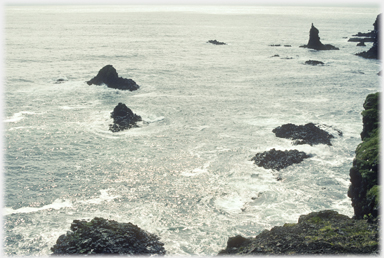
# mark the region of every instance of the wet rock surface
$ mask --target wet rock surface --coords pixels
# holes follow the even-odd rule
[[[256,154],[251,160],[255,162],[255,164],[261,167],[268,169],[273,169],[278,171],[291,165],[296,164],[301,162],[305,159],[311,157],[311,155],[307,155],[306,153],[295,150],[286,150],[284,151],[272,149],[271,150]]]
[[[210,40],[206,43],[209,43],[217,45],[226,45],[226,43],[215,40]]]
[[[225,249],[219,252],[219,255],[303,255],[319,254],[379,254],[379,221],[376,220],[369,223],[365,220],[355,220],[331,210],[326,210],[318,212],[313,212],[309,214],[300,216],[298,223],[287,223],[282,226],[278,226],[274,227],[270,230],[264,230],[254,238],[246,238],[239,235],[233,238],[229,238],[228,243]]]
[[[272,131],[277,137],[290,139],[294,140],[293,144],[296,145],[306,144],[313,145],[322,144],[326,144],[331,146],[331,139],[336,137],[324,130],[319,128],[316,124],[310,123],[303,125],[296,125],[289,123],[278,127],[272,130]],[[341,137],[342,134],[341,131],[335,129]]]
[[[108,255],[118,254],[131,255],[164,255],[166,252],[163,246],[163,243],[159,242],[159,237],[153,234],[151,234],[130,223],[119,223],[115,221],[96,217],[89,222],[82,220],[74,220],[71,225],[70,230],[66,234],[62,235],[58,238],[56,243],[51,249],[54,255],[95,255],[99,254]]]
[[[309,35],[309,40],[307,45],[300,46],[300,47],[309,48],[317,50],[339,50],[339,48],[329,44],[325,44],[321,43],[319,35],[319,30],[312,24]]]
[[[109,124],[109,130],[113,131],[111,132],[116,132],[132,128],[133,127],[138,127],[137,124],[138,121],[142,121],[141,117],[133,113],[131,109],[129,109],[126,105],[122,103],[118,103],[118,104],[111,113],[111,118],[113,118],[113,124]]]
[[[115,68],[111,65],[107,65],[102,68],[94,78],[87,82],[88,86],[93,84],[98,85],[106,84],[108,87],[116,89],[133,91],[139,89],[139,87],[136,83],[136,82],[131,79],[128,79],[120,77],[118,75]]]

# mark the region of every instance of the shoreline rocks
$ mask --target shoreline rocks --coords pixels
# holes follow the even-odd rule
[[[246,238],[239,235],[229,239],[226,248],[218,253],[220,255],[308,255],[317,254],[378,254],[379,250],[379,238],[378,221],[369,223],[365,220],[355,220],[331,210],[323,210],[325,211],[313,212],[306,215],[301,215],[297,223],[286,223],[282,226],[276,226],[269,230],[265,230],[253,238]]]
[[[273,149],[260,153],[258,153],[250,160],[256,162],[254,163],[260,167],[263,167],[267,169],[273,169],[278,171],[291,165],[301,163],[304,159],[312,157],[306,153],[295,150],[288,150],[282,151]]]
[[[109,124],[109,129],[113,132],[118,132],[124,130],[129,129],[133,127],[138,127],[136,123],[143,120],[142,119],[141,117],[133,113],[131,109],[129,109],[126,105],[122,103],[118,103],[118,104],[111,113],[111,118],[113,118],[113,124]]]
[[[51,249],[54,255],[98,255],[96,254],[111,255],[113,254],[118,255],[164,255],[166,252],[163,246],[164,244],[159,241],[159,237],[153,234],[151,234],[130,223],[121,223],[111,220],[96,217],[89,222],[82,220],[74,220],[71,225],[70,229],[67,233],[62,235],[57,239],[56,243]]]
[[[289,123],[278,127],[272,130],[273,133],[275,133],[276,137],[290,139],[294,140],[293,145],[310,144],[308,145],[326,144],[332,147],[331,140],[334,136],[326,131],[321,129],[313,123],[309,123],[304,125],[296,125]],[[343,134],[339,130],[339,135]]]
[[[339,48],[329,44],[325,44],[321,43],[319,35],[319,30],[312,24],[309,35],[309,40],[307,45],[299,46],[305,48],[309,48],[317,50],[339,50]]]
[[[128,79],[120,77],[118,75],[115,68],[111,65],[107,65],[102,68],[94,78],[87,82],[88,86],[93,84],[98,85],[106,84],[108,87],[116,89],[133,91],[139,89],[139,85],[135,84],[137,83],[131,79]]]

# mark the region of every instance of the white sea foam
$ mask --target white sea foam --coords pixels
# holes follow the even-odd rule
[[[35,112],[27,111],[22,111],[18,112],[14,114],[10,117],[3,121],[7,123],[12,122],[18,122],[25,118],[25,115],[31,115],[36,114]]]
[[[55,210],[63,208],[72,207],[72,202],[69,200],[65,200],[57,199],[51,204],[40,207],[24,207],[14,210],[13,208],[7,207],[4,208],[4,215],[7,215],[21,213],[28,213],[37,212],[43,210],[51,209],[55,209]]]
[[[106,189],[102,189],[101,191],[100,189],[100,196],[96,198],[92,198],[87,200],[79,200],[76,202],[87,204],[99,204],[103,202],[109,202],[117,198],[122,197],[119,195],[111,195],[107,192],[110,190]]]

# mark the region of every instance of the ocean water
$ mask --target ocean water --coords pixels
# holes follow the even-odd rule
[[[5,6],[4,166],[3,235],[5,255],[47,255],[59,236],[66,233],[74,219],[90,219],[97,217],[132,223],[160,237],[169,255],[214,255],[226,246],[227,238],[239,234],[249,237],[276,226],[297,221],[300,215],[329,208],[351,217],[354,212],[347,194],[349,183],[349,172],[362,129],[361,111],[366,95],[380,90],[380,61],[362,59],[354,54],[370,48],[371,42],[364,48],[347,41],[354,33],[370,31],[381,9],[374,7],[230,6]],[[271,130],[285,123],[305,124],[310,122],[321,124],[335,136],[331,145],[293,146],[290,140],[277,138]],[[250,160],[256,153],[272,149],[298,149],[314,156],[278,172],[258,167]],[[121,77],[133,79],[142,88],[133,92],[86,84],[104,65],[112,64]],[[139,127],[116,133],[109,131],[110,113],[119,102],[124,103],[144,120]],[[319,29],[321,42],[339,47],[339,51],[317,51],[298,47],[307,43],[311,22]],[[304,65],[306,60],[318,60],[324,62],[323,66]],[[228,43],[220,46],[206,43],[211,38]],[[338,136],[335,129],[343,131],[343,136]]]

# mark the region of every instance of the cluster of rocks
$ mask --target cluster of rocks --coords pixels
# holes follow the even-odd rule
[[[320,41],[319,32],[319,30],[312,24],[309,34],[309,40],[307,45],[300,46],[300,47],[309,48],[317,50],[339,50],[339,48],[329,44],[324,44]]]
[[[58,238],[56,243],[51,249],[54,255],[65,255],[69,254],[76,255],[88,255],[107,254],[111,255],[115,254],[122,255],[164,255],[166,252],[163,246],[164,244],[159,241],[159,237],[153,234],[151,234],[130,223],[119,223],[115,221],[96,217],[89,222],[82,220],[74,220],[70,227],[71,230]]]
[[[367,51],[364,51],[356,54],[356,55],[369,59],[379,59],[380,57],[380,30],[381,14],[379,14],[376,19],[373,25],[374,26],[374,30],[369,33],[360,33],[353,36],[366,37],[364,38],[353,38],[348,40],[351,41],[359,41],[361,45],[365,45],[364,42],[373,42],[373,46]]]
[[[278,127],[272,130],[273,133],[275,133],[276,137],[290,139],[294,140],[293,144],[296,145],[306,144],[313,145],[322,144],[326,144],[330,146],[332,145],[330,140],[335,137],[331,134],[312,123],[308,123],[304,125],[296,125],[289,123]],[[339,136],[341,133],[339,131]]]
[[[123,78],[118,76],[118,73],[117,73],[115,68],[111,65],[107,65],[102,68],[94,78],[88,81],[87,82],[88,85],[93,85],[91,84],[100,85],[104,84],[108,87],[116,89],[133,91],[139,89],[139,85],[135,84],[137,83],[131,79]]]
[[[355,216],[357,219],[377,217],[379,212],[380,204],[379,198],[380,196],[379,190],[380,156],[380,148],[379,143],[380,139],[379,124],[380,123],[379,104],[380,95],[377,93],[368,95],[363,106],[365,110],[362,112],[363,120],[363,130],[361,134],[362,143],[358,145],[355,151],[356,155],[353,161],[353,165],[350,171],[350,178],[351,184],[349,188],[348,195],[351,198]]]
[[[113,118],[113,124],[109,124],[109,129],[113,132],[118,132],[124,130],[129,129],[133,127],[138,127],[136,122],[143,121],[141,117],[133,113],[131,109],[129,109],[126,105],[122,103],[118,103],[118,104],[111,113],[111,118]]]
[[[301,152],[297,150],[284,150],[286,151],[277,150],[273,149],[261,153],[257,153],[251,160],[255,162],[256,165],[261,166],[267,169],[273,169],[278,171],[291,165],[296,164],[301,162],[305,159],[311,157],[311,155],[307,155],[305,152]]]
[[[226,43],[215,40],[210,40],[206,42],[209,43],[217,45],[226,45]]]
[[[300,216],[298,223],[287,223],[282,226],[278,226],[274,227],[270,230],[264,230],[254,238],[246,238],[239,235],[229,238],[226,248],[220,251],[218,255],[292,255],[349,254],[379,254],[379,231],[378,227],[379,223],[377,220],[369,224],[366,220],[355,220],[331,210],[319,211]]]

